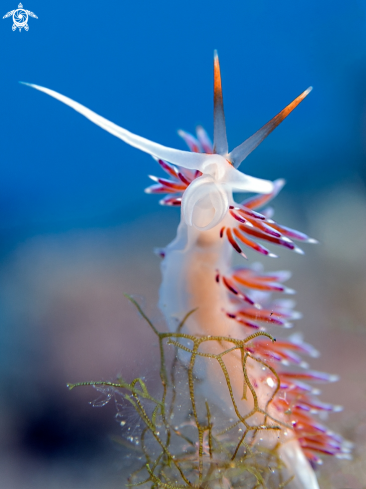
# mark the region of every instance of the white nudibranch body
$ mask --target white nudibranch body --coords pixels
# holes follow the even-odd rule
[[[211,229],[222,222],[229,209],[229,190],[225,189],[224,185],[216,180],[210,175],[202,175],[190,184],[183,196],[182,201],[182,217],[187,225],[192,226],[202,231]]]
[[[163,277],[159,305],[165,316],[169,329],[175,331],[179,320],[190,311],[197,308],[196,312],[190,316],[184,326],[190,334],[233,337],[243,339],[255,331],[264,329],[263,323],[286,327],[299,315],[292,310],[293,304],[290,300],[270,300],[270,292],[293,293],[281,283],[289,277],[286,271],[266,274],[257,266],[231,269],[231,255],[233,250],[245,256],[241,247],[247,246],[264,255],[276,256],[253,239],[259,239],[299,252],[292,239],[313,243],[306,235],[280,225],[272,220],[272,209],[266,208],[260,213],[254,209],[263,206],[278,193],[284,183],[281,179],[273,182],[248,176],[237,169],[240,164],[287,116],[310,93],[311,87],[305,91],[257,132],[232,151],[228,152],[219,62],[215,52],[214,67],[214,147],[202,127],[197,129],[197,139],[187,133],[179,132],[193,151],[182,151],[163,146],[129,132],[70,99],[49,89],[35,85],[29,85],[68,105],[107,131],[131,145],[153,156],[173,180],[152,177],[156,184],[146,190],[151,193],[169,193],[161,202],[166,205],[182,205],[181,219],[176,238],[163,252],[162,273]],[[307,412],[312,409],[335,410],[314,398],[316,392],[304,380],[330,380],[334,378],[318,372],[284,370],[280,365],[296,365],[303,369],[306,365],[297,353],[312,354],[315,350],[297,336],[296,341],[290,337],[271,343],[260,338],[253,340],[250,353],[269,362],[278,362],[281,387],[286,394],[284,400],[276,394],[268,411],[273,418],[293,426],[286,435],[286,442],[281,446],[280,454],[288,469],[295,477],[286,487],[294,489],[319,489],[316,477],[309,461],[314,465],[319,461],[318,451],[333,451],[337,456],[346,452],[341,442],[335,443],[331,433],[320,427]],[[225,355],[225,365],[232,381],[233,394],[242,414],[253,409],[253,398],[249,395],[243,398],[243,381],[240,355]],[[257,392],[259,407],[264,410],[277,382],[268,369],[265,375],[257,362],[248,362],[248,368]],[[207,397],[225,406],[229,397],[219,369],[210,364],[202,383],[202,390]],[[245,192],[260,193],[240,204],[234,201],[232,192]],[[277,436],[268,430],[261,435],[264,443],[277,444]],[[219,351],[222,345],[211,342],[211,351]],[[263,415],[255,414],[255,421],[263,424]]]
[[[232,195],[233,191],[269,193],[273,190],[273,183],[269,181],[259,179],[247,176],[234,168],[228,159],[220,155],[209,155],[211,158],[197,170],[201,171],[202,175],[194,180],[183,194],[182,203],[182,216],[186,223],[203,231],[210,229],[222,222],[229,209],[229,204],[233,202]]]

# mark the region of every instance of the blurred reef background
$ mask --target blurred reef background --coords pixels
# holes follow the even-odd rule
[[[99,395],[90,388],[67,391],[65,383],[86,380],[112,379],[121,371],[129,381],[138,374],[154,381],[150,366],[157,354],[152,335],[122,294],[139,294],[150,317],[161,322],[156,306],[160,281],[159,260],[152,248],[166,245],[174,236],[179,217],[177,210],[158,207],[158,197],[144,194],[150,173],[157,174],[157,166],[150,157],[124,144],[57,101],[18,83],[23,81],[42,85],[67,95],[123,127],[165,145],[186,149],[176,130],[192,131],[200,123],[212,134],[213,50],[217,49],[220,57],[229,146],[235,147],[264,124],[311,84],[315,90],[241,166],[246,174],[269,179],[284,177],[288,184],[274,203],[278,221],[307,233],[320,241],[320,245],[306,247],[304,257],[281,251],[279,260],[264,260],[267,269],[290,269],[294,274],[288,285],[297,290],[297,309],[305,315],[295,326],[323,355],[311,363],[315,369],[341,374],[340,382],[324,387],[324,400],[345,406],[344,412],[332,415],[328,423],[356,444],[354,462],[327,460],[321,470],[322,488],[366,488],[366,469],[361,457],[366,451],[366,24],[366,0],[295,2],[291,0],[148,2],[50,2],[31,0],[23,5],[39,17],[29,20],[29,32],[11,31],[11,18],[0,21],[1,69],[0,275],[0,487],[16,489],[113,489],[124,485],[127,447],[113,443],[120,435],[113,404],[98,410],[87,404]],[[17,0],[2,2],[3,15],[16,8]]]

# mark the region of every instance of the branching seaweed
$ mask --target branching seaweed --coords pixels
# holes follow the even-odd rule
[[[85,382],[68,385],[69,389],[86,385],[107,387],[120,395],[131,404],[145,426],[138,439],[145,461],[129,478],[127,486],[175,489],[184,489],[188,487],[214,489],[248,488],[279,489],[285,488],[292,479],[283,480],[283,465],[278,454],[279,442],[273,447],[264,446],[256,441],[259,434],[265,430],[279,431],[283,428],[291,428],[282,421],[276,419],[267,411],[280,387],[280,380],[274,368],[253,355],[247,347],[248,343],[259,336],[265,336],[275,342],[272,336],[264,332],[257,332],[243,339],[219,336],[195,336],[180,332],[186,320],[195,311],[190,311],[179,325],[175,333],[160,333],[135,300],[131,296],[126,296],[136,307],[158,338],[160,355],[160,376],[162,391],[160,400],[150,394],[144,380],[138,378],[129,383],[119,377],[116,382]],[[205,358],[218,364],[224,377],[235,417],[230,418],[217,407],[209,404],[197,387],[200,382],[195,373],[198,358]],[[243,399],[247,399],[250,391],[253,400],[253,408],[245,414],[240,413],[234,394],[232,382],[223,357],[235,352],[240,354],[243,377]],[[270,370],[277,381],[277,385],[267,402],[264,409],[260,407],[256,390],[247,372],[248,359]],[[168,375],[165,349],[173,345],[176,350]],[[220,353],[210,353],[203,347],[213,342],[223,348]],[[189,355],[189,362],[183,362],[179,360],[179,350]]]

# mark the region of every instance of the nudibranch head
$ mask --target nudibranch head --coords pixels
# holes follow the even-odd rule
[[[228,193],[223,185],[218,182],[210,175],[203,175],[191,183],[183,195],[182,204],[182,211],[184,219],[187,225],[193,226],[202,231],[210,229],[217,225],[222,221],[229,209],[229,204]]]
[[[189,170],[195,170],[203,174],[189,186],[184,195],[182,203],[183,215],[185,222],[202,230],[210,229],[219,223],[228,211],[233,191],[262,193],[267,194],[271,193],[274,187],[272,182],[248,176],[237,170],[242,161],[264,140],[311,91],[311,87],[306,90],[277,115],[254,134],[229,153],[228,148],[221,82],[220,66],[216,50],[214,56],[214,144],[212,153],[187,152],[166,147],[132,133],[120,127],[73,100],[54,91],[34,84],[26,84],[51,96],[64,103],[107,131],[131,145],[157,158]]]
[[[202,175],[192,181],[183,194],[182,203],[182,215],[187,225],[191,225],[202,231],[208,230],[219,224],[224,218],[227,213],[232,202],[232,195],[233,191],[244,191],[264,193],[271,193],[273,189],[273,183],[265,180],[256,179],[252,177],[247,176],[235,169],[229,161],[220,155],[214,155],[216,160],[211,162],[200,170]]]
[[[250,197],[239,203],[235,202],[231,193],[224,183],[216,181],[198,171],[194,172],[172,164],[157,158],[158,163],[171,179],[149,176],[155,183],[147,188],[144,192],[154,194],[168,194],[160,200],[160,205],[175,207],[182,206],[182,214],[188,225],[194,226],[198,229],[204,231],[219,223],[227,212],[227,217],[224,223],[220,224],[218,233],[221,238],[225,237],[232,247],[240,254],[245,257],[243,246],[248,247],[261,254],[272,257],[277,256],[264,246],[258,243],[257,239],[289,249],[297,253],[303,254],[302,250],[293,241],[315,243],[316,241],[305,234],[290,228],[282,226],[273,220],[273,208],[266,206],[280,191],[286,182],[282,178],[271,183],[272,189],[271,193],[260,193]],[[199,126],[196,137],[184,131],[179,131],[179,135],[183,138],[191,151],[203,151],[212,152],[213,146],[205,130]]]
[[[183,195],[182,202],[182,209],[183,217],[187,225],[191,225],[202,231],[211,229],[222,221],[229,209],[232,199],[232,191],[244,191],[269,194],[275,189],[272,182],[247,176],[236,169],[240,164],[260,143],[306,96],[310,92],[311,88],[305,91],[260,130],[230,153],[228,153],[228,148],[222,91],[220,67],[217,53],[215,50],[214,59],[214,137],[213,154],[199,169],[202,175],[191,183]]]

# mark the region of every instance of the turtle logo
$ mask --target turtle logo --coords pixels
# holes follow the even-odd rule
[[[29,30],[28,21],[28,16],[38,19],[38,18],[33,12],[23,9],[23,6],[20,2],[17,9],[9,12],[5,15],[4,15],[3,19],[7,18],[11,16],[13,17],[13,21],[12,30],[15,31],[18,27],[20,32],[23,27],[27,32]]]

